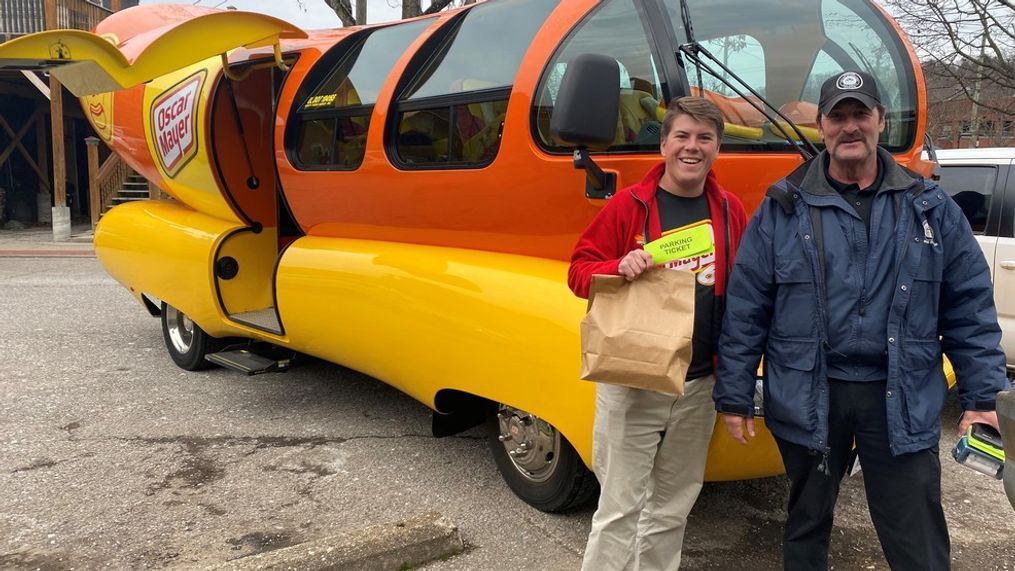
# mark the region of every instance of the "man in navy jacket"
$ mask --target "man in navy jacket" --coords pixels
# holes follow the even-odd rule
[[[873,76],[848,70],[829,79],[821,88],[818,125],[827,149],[774,185],[753,217],[744,236],[727,291],[727,309],[721,335],[714,401],[732,437],[743,442],[754,433],[752,414],[756,367],[765,355],[765,419],[780,448],[791,486],[784,542],[785,569],[825,569],[835,503],[854,441],[859,455],[871,515],[888,562],[893,569],[948,569],[950,560],[948,532],[940,500],[939,417],[948,391],[942,368],[942,350],[947,353],[956,371],[963,414],[960,431],[974,421],[996,425],[995,395],[1008,387],[988,266],[959,207],[937,185],[900,166],[876,143],[885,126],[885,114]]]

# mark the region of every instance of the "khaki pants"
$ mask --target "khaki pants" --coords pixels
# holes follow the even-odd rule
[[[598,508],[594,515],[582,569],[588,571],[633,569],[646,570],[678,569],[687,517],[701,489],[707,452],[716,416],[711,396],[715,381],[712,375],[687,382],[684,396],[678,397],[655,392],[598,383],[593,444],[593,468],[602,488]]]

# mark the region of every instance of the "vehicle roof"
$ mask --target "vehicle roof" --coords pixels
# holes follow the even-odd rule
[[[990,147],[988,148],[954,149],[935,149],[936,154],[939,159],[1015,159],[1015,147]]]

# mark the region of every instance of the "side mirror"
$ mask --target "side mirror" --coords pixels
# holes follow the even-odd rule
[[[550,126],[550,134],[559,145],[575,147],[574,160],[575,168],[586,170],[586,196],[590,198],[609,198],[616,192],[616,174],[603,172],[589,155],[589,149],[606,149],[613,143],[619,114],[620,76],[619,64],[611,57],[598,54],[582,54],[575,57],[569,62],[557,94]]]
[[[616,131],[616,123],[619,112],[620,70],[616,60],[608,56],[587,53],[576,56],[569,61],[559,88],[550,125],[550,134],[560,145],[598,150],[608,148],[613,142]]]

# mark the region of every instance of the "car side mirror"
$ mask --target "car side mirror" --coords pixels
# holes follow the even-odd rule
[[[608,56],[587,53],[576,56],[569,61],[559,88],[550,125],[550,135],[558,144],[574,148],[574,168],[586,170],[586,196],[590,198],[610,198],[616,191],[616,173],[606,173],[592,160],[588,150],[599,150],[608,148],[614,140],[619,112],[620,84],[620,69],[616,60]]]

